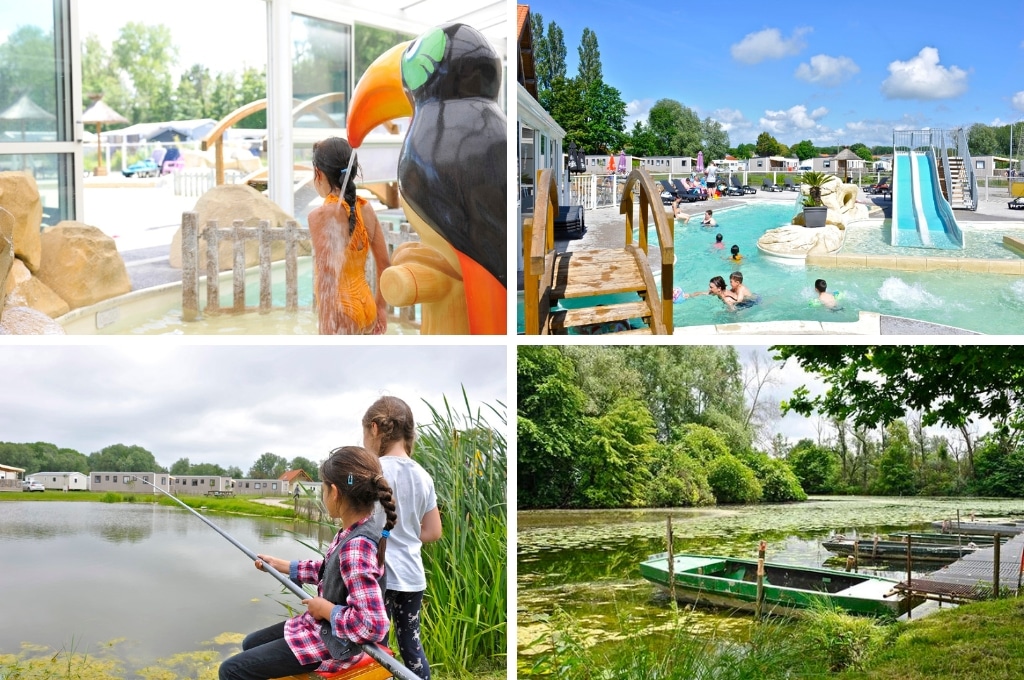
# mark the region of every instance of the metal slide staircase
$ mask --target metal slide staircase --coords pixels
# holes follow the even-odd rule
[[[577,333],[598,332],[612,334],[659,335],[672,333],[672,291],[674,256],[672,227],[653,181],[645,170],[634,170],[627,176],[619,211],[625,216],[625,242],[623,248],[588,249],[558,253],[554,247],[554,216],[558,214],[558,193],[551,169],[539,172],[533,217],[524,220],[524,318],[526,335],[563,334],[574,328]],[[648,260],[648,232],[653,216],[662,264],[660,293]],[[639,193],[640,218],[638,240],[634,241],[634,194]],[[608,304],[608,295],[617,301]]]

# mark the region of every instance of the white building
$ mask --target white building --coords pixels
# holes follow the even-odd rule
[[[71,490],[89,490],[89,477],[83,473],[77,472],[38,472],[26,476],[27,480],[41,483],[47,489],[68,491]]]
[[[141,493],[159,493],[150,485],[155,485],[169,493],[171,476],[166,473],[156,473],[147,471],[131,472],[101,471],[94,471],[89,474],[89,488],[93,492]]]
[[[207,495],[213,492],[223,493],[235,491],[235,481],[231,477],[208,475],[173,475],[170,490],[174,495]]]
[[[21,491],[21,476],[25,470],[21,468],[0,464],[0,491]]]

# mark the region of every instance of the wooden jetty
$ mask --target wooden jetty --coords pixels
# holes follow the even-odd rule
[[[897,585],[896,589],[905,593],[913,593],[941,601],[964,601],[985,599],[1010,592],[1019,594],[1022,583],[1022,573],[1021,566],[1024,562],[1024,535],[1017,531],[1015,536],[1003,544],[999,539],[990,547],[981,548],[949,565],[921,578],[908,578]]]
[[[932,527],[945,533],[976,534],[993,535],[997,534],[1007,536],[1016,535],[1024,532],[1024,523],[1011,522],[1005,523],[969,521],[961,522],[954,520],[945,520],[932,523]]]

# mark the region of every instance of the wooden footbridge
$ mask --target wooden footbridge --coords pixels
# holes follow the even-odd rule
[[[566,334],[572,327],[579,332],[664,335],[672,333],[672,293],[674,256],[672,227],[653,181],[645,170],[633,170],[626,180],[619,209],[625,218],[624,248],[594,249],[557,253],[554,246],[554,218],[558,213],[558,192],[551,169],[539,172],[533,218],[524,219],[524,314],[526,334]],[[648,231],[653,222],[661,254],[660,292],[648,260]],[[639,230],[634,241],[634,192],[639,192]],[[597,296],[616,296],[617,302],[593,301]]]

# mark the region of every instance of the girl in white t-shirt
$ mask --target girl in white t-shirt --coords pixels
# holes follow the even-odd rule
[[[430,669],[420,641],[420,613],[426,580],[421,554],[421,544],[438,540],[443,532],[433,481],[428,473],[411,458],[415,436],[415,424],[411,409],[404,401],[395,397],[386,396],[377,400],[366,412],[362,420],[364,447],[379,456],[384,476],[393,491],[397,512],[397,520],[389,535],[385,566],[387,575],[385,605],[395,630],[400,654],[406,667],[421,678],[430,680]]]

